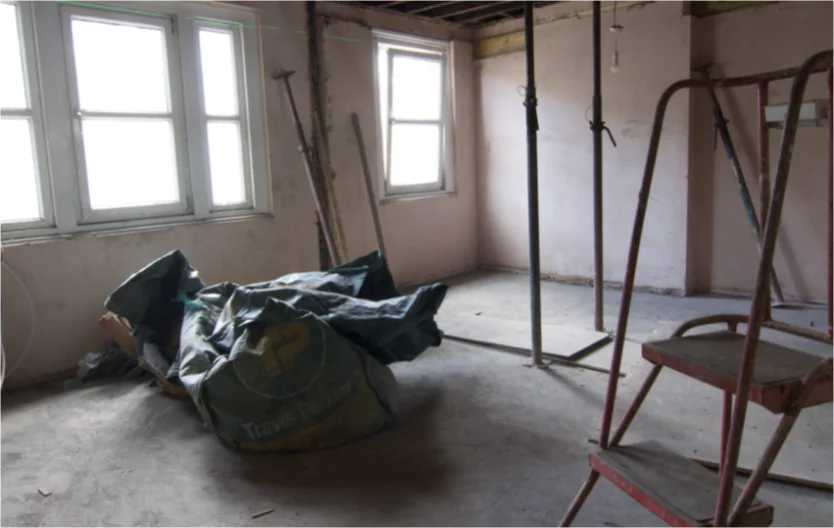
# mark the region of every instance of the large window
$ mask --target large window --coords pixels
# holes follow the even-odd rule
[[[261,214],[271,210],[266,162],[256,15],[251,10],[186,2],[156,3],[2,2],[1,86],[0,220],[4,238],[36,236]]]
[[[377,96],[382,142],[382,156],[385,197],[393,197],[411,194],[452,190],[452,161],[451,94],[449,78],[449,43],[375,31],[374,38],[377,83]]]

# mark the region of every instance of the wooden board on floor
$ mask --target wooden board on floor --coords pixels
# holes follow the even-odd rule
[[[531,347],[531,326],[529,321],[517,321],[486,316],[479,316],[467,314],[441,312],[436,318],[437,323],[446,336],[490,342],[500,346],[528,349]],[[546,324],[542,323],[542,348],[545,353],[554,354],[571,359],[579,359],[607,342],[611,338],[608,334],[591,330],[565,325]]]

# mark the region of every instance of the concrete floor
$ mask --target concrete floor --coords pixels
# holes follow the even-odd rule
[[[375,436],[342,448],[297,455],[240,453],[224,446],[214,434],[205,430],[190,402],[166,398],[144,380],[103,383],[68,391],[48,386],[5,395],[2,402],[2,525],[516,525],[555,525],[587,474],[588,437],[597,434],[607,376],[594,372],[568,368],[526,369],[520,357],[448,341],[412,362],[393,366],[400,388],[401,412],[397,425]],[[655,438],[683,453],[710,459],[717,454],[720,393],[670,372],[664,372],[625,440]],[[625,407],[647,371],[636,341],[667,334],[679,321],[715,312],[746,312],[747,302],[733,299],[667,297],[638,293],[633,304],[631,324],[619,402]],[[480,310],[486,315],[525,319],[528,312],[526,275],[479,273],[455,279],[442,312]],[[832,482],[832,411],[829,403],[804,411],[773,471]],[[768,482],[759,497],[775,506],[775,525],[832,526],[832,494]],[[608,482],[599,483],[574,524],[612,526],[662,525],[658,520]],[[543,285],[544,321],[592,326],[592,296],[590,288],[549,283]],[[751,407],[741,464],[753,465],[776,421],[768,412]],[[824,329],[825,314],[819,308],[781,311],[783,318]],[[612,329],[616,321],[620,292],[608,291],[605,324]],[[270,507],[274,512],[254,520],[250,515]],[[596,353],[604,359],[611,346]],[[37,488],[53,493],[42,498]]]

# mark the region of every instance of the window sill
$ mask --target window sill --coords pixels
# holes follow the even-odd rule
[[[409,201],[445,197],[456,197],[456,191],[452,190],[438,190],[436,191],[431,191],[396,194],[390,194],[380,199],[380,204],[388,204],[405,201]]]
[[[86,230],[80,230],[73,233],[43,232],[39,230],[38,234],[13,231],[7,234],[3,232],[2,247],[6,248],[62,240],[70,240],[80,238],[93,238],[164,231],[182,227],[202,225],[233,223],[259,219],[274,218],[272,213],[250,213],[237,215],[204,219],[187,218],[165,219],[161,218],[156,221],[141,225],[124,225],[124,222],[116,222],[111,226],[104,224],[88,225]]]

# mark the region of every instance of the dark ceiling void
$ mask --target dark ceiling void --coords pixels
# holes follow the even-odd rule
[[[456,1],[345,1],[340,3],[361,7],[371,7],[415,16],[433,20],[441,20],[458,24],[467,27],[477,27],[500,21],[521,18],[523,14],[525,2],[521,1],[468,1],[458,0]],[[538,1],[532,2],[535,7],[558,3],[553,1]]]

